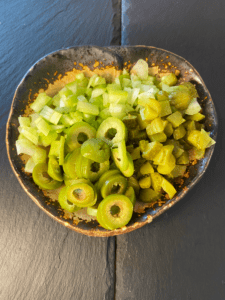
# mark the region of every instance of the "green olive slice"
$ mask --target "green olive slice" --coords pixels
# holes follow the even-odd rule
[[[132,186],[128,186],[128,187],[124,195],[128,197],[133,205],[134,206],[136,202],[136,197],[134,189]]]
[[[124,176],[116,174],[111,176],[110,176],[103,184],[101,188],[101,194],[103,198],[104,198],[111,194],[122,194],[126,191],[127,185],[127,180]]]
[[[81,155],[85,157],[99,163],[103,163],[104,161],[109,160],[110,156],[110,149],[107,143],[106,144],[103,140],[95,138],[93,138],[84,142],[81,147]]]
[[[55,156],[51,156],[49,157],[48,166],[48,173],[50,177],[58,181],[63,181],[63,175],[62,170],[60,166],[56,157]]]
[[[51,190],[59,188],[61,186],[62,182],[55,180],[49,176],[48,171],[48,165],[45,163],[42,163],[38,164],[34,167],[32,175],[33,177],[34,182],[42,189]]]
[[[81,208],[76,206],[76,205],[68,200],[67,195],[67,188],[66,186],[61,189],[58,197],[58,201],[62,209],[63,209],[69,212],[72,212],[80,210]]]
[[[66,148],[67,152],[71,152],[76,148],[82,147],[80,146],[87,140],[95,137],[96,135],[96,131],[94,127],[85,122],[77,122],[69,129],[67,133],[67,137],[65,143]]]
[[[105,161],[102,163],[98,163],[93,161],[93,160],[82,157],[80,166],[81,170],[81,177],[88,179],[92,182],[96,182],[104,172],[106,172],[109,168],[109,160]]]
[[[82,183],[77,183],[67,187],[67,196],[69,201],[80,207],[85,207],[92,206],[96,203],[97,199],[95,191],[93,187],[86,183],[80,182]]]
[[[111,146],[114,144],[119,142],[123,140],[126,140],[127,136],[127,131],[126,127],[123,122],[119,119],[115,117],[109,117],[101,123],[97,131],[96,136],[96,137],[101,139]]]
[[[104,228],[111,230],[123,227],[123,226],[127,225],[131,218],[133,213],[133,205],[128,197],[127,197],[123,195],[118,195],[113,194],[108,196],[99,203],[97,214],[97,219],[101,226]]]
[[[68,153],[64,160],[63,169],[67,176],[71,178],[77,178],[78,176],[76,172],[76,165],[78,161],[78,158],[80,154],[80,150],[81,149],[77,148],[72,151],[73,152]]]

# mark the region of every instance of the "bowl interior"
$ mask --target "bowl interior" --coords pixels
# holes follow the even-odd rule
[[[214,149],[214,145],[206,150],[205,157],[195,165],[189,167],[190,176],[184,179],[182,186],[178,188],[178,192],[174,198],[168,201],[161,206],[157,206],[153,209],[147,207],[138,212],[134,213],[131,221],[126,227],[112,231],[108,231],[100,227],[95,220],[70,219],[62,210],[59,206],[57,201],[51,201],[52,196],[37,188],[30,175],[24,172],[24,163],[20,156],[16,154],[15,142],[18,137],[18,117],[29,112],[28,105],[34,100],[35,96],[41,89],[46,90],[52,87],[50,90],[54,92],[55,82],[59,83],[58,87],[62,87],[65,83],[65,79],[72,81],[66,74],[74,74],[79,70],[88,70],[89,73],[93,71],[100,74],[104,73],[109,79],[115,77],[124,66],[129,67],[136,62],[140,58],[148,60],[150,66],[158,66],[161,72],[180,70],[180,82],[184,81],[189,81],[195,84],[201,100],[201,104],[203,108],[203,112],[206,116],[205,126],[207,131],[211,131],[211,137],[216,140],[217,126],[217,117],[214,105],[211,96],[202,79],[194,67],[183,58],[166,50],[144,46],[108,47],[101,48],[94,46],[82,46],[57,51],[48,55],[41,59],[29,70],[20,83],[15,93],[7,125],[6,142],[8,155],[12,168],[20,183],[28,195],[32,198],[34,202],[50,216],[62,224],[78,232],[92,236],[109,236],[121,234],[132,231],[150,222],[156,217],[172,206],[182,198],[200,179],[204,173],[208,165]]]

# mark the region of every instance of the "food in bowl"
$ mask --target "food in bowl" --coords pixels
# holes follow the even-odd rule
[[[175,196],[177,191],[173,183],[188,175],[188,166],[196,162],[204,157],[205,149],[216,143],[204,129],[204,115],[198,100],[198,94],[194,85],[188,81],[177,85],[177,77],[179,73],[158,74],[157,68],[150,68],[145,60],[139,59],[131,69],[125,67],[120,75],[111,82],[107,82],[105,78],[96,74],[89,78],[82,71],[77,75],[75,80],[67,84],[57,93],[52,98],[44,92],[39,94],[36,99],[30,106],[33,112],[26,116],[19,117],[19,137],[16,143],[17,153],[30,155],[25,165],[25,172],[32,174],[34,182],[43,190],[57,189],[58,193],[57,199],[61,207],[72,215],[85,208],[87,213],[96,218],[101,226],[108,230],[112,230],[123,227],[129,223],[136,205],[140,201],[153,205],[164,199],[171,199]]]

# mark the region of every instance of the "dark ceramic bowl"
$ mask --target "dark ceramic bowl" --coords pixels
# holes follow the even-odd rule
[[[154,64],[160,68],[161,70],[167,68],[168,71],[180,70],[180,78],[195,84],[199,94],[204,113],[206,116],[205,122],[206,130],[210,131],[212,139],[216,139],[217,127],[217,117],[214,105],[209,92],[199,74],[192,65],[183,58],[168,51],[153,47],[145,46],[107,47],[102,48],[93,46],[80,46],[57,51],[46,56],[41,59],[31,67],[18,86],[15,93],[8,120],[6,134],[6,141],[8,156],[13,170],[20,183],[25,191],[38,206],[54,219],[65,226],[75,231],[91,236],[110,236],[122,234],[132,231],[145,225],[161,214],[183,198],[188,192],[201,178],[206,170],[214,150],[214,145],[206,150],[205,157],[194,166],[190,166],[190,176],[184,180],[183,188],[178,189],[178,192],[174,198],[168,201],[163,205],[154,209],[148,208],[141,214],[134,213],[130,223],[124,228],[112,231],[105,230],[98,225],[97,221],[86,221],[82,220],[74,223],[71,219],[67,219],[58,205],[57,201],[53,202],[35,185],[30,175],[23,171],[24,164],[16,152],[15,146],[15,142],[18,136],[18,117],[25,112],[29,99],[34,99],[34,95],[42,88],[45,90],[49,83],[53,83],[57,78],[58,74],[65,75],[66,72],[74,70],[72,68],[82,69],[82,65],[88,66],[91,70],[114,65],[119,69],[122,69],[124,63],[132,64],[136,62],[139,58],[148,59],[149,65]],[[101,62],[98,67],[96,61]],[[75,67],[74,61],[77,63]]]

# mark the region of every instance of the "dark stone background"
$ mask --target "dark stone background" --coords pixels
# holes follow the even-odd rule
[[[70,300],[99,300],[103,299],[110,300],[220,300],[225,299],[225,203],[224,140],[225,120],[224,79],[225,62],[223,58],[225,51],[225,2],[221,0],[193,0],[187,1],[157,0],[100,0],[90,1],[66,0],[44,1],[24,0],[2,1],[0,3],[0,171],[0,300]],[[219,127],[216,149],[206,173],[198,184],[174,207],[151,224],[126,235],[110,238],[92,238],[71,231],[52,220],[34,204],[22,189],[12,171],[7,158],[5,146],[5,126],[14,92],[20,80],[33,63],[48,53],[64,47],[89,44],[102,46],[115,45],[150,45],[169,50],[187,59],[200,73],[213,98],[218,113]]]

